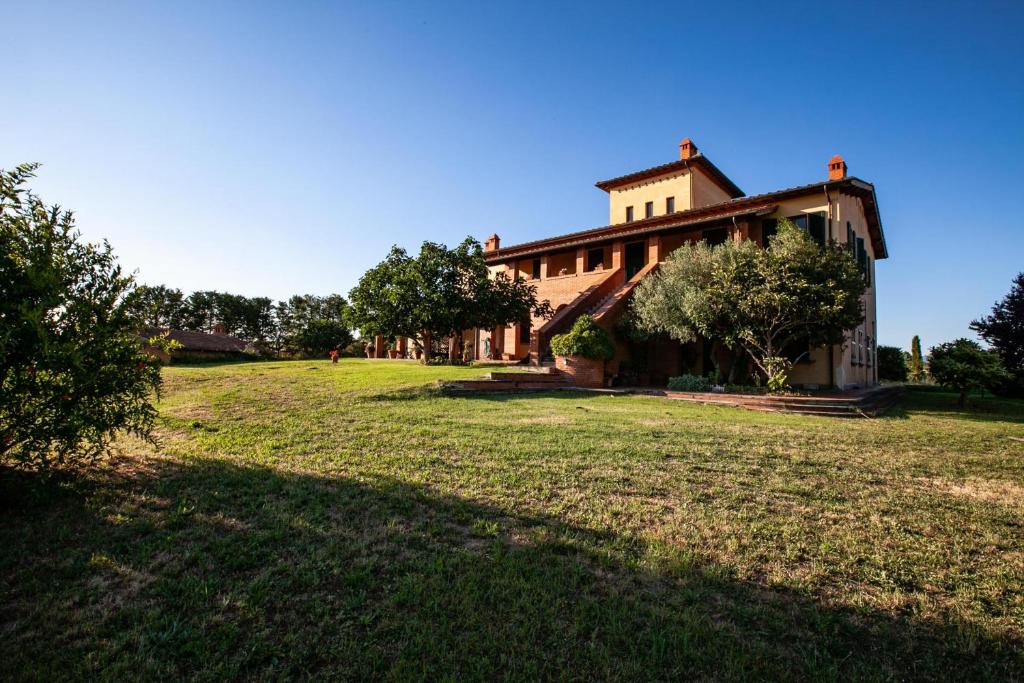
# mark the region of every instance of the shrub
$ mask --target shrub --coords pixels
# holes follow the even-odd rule
[[[959,395],[958,403],[961,408],[964,406],[968,392],[975,389],[989,389],[1005,379],[1006,373],[996,352],[983,349],[977,342],[962,338],[954,341],[938,345],[931,350],[928,361],[928,370],[935,381],[942,386],[957,391]]]
[[[366,352],[366,342],[362,340],[356,340],[344,347],[342,354],[343,357],[363,357]]]
[[[122,430],[149,438],[157,414],[152,402],[160,383],[160,360],[144,356],[134,320],[124,301],[134,286],[131,276],[124,275],[108,244],[89,244],[80,240],[71,212],[48,206],[24,187],[36,168],[25,164],[10,172],[0,171],[0,459],[36,470],[87,461],[104,453],[116,434]]]
[[[582,315],[575,322],[569,333],[560,335],[556,335],[552,338],[550,346],[553,353],[559,356],[574,356],[597,360],[609,360],[614,356],[615,346],[608,332],[602,328],[588,315]]]
[[[711,390],[711,383],[708,378],[696,375],[686,374],[685,375],[669,378],[668,385],[669,390],[692,392],[706,392]]]
[[[900,348],[892,346],[877,346],[878,373],[881,380],[885,380],[903,382],[907,381],[909,371],[906,360],[906,356]]]

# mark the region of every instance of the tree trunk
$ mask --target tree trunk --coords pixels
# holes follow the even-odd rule
[[[424,331],[422,334],[423,340],[423,357],[422,361],[424,364],[428,364],[430,360],[432,352],[432,333],[428,331]]]
[[[967,395],[967,390],[963,390],[959,392],[958,402],[959,409],[963,409],[965,406]]]

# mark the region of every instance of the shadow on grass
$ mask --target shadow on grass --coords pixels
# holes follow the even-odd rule
[[[2,478],[6,503],[0,527],[0,588],[4,597],[0,644],[0,678],[292,678],[473,680],[570,678],[579,680],[778,679],[992,679],[1020,677],[1024,668],[1013,647],[950,615],[941,625],[865,609],[836,608],[817,598],[734,579],[728,570],[695,557],[653,560],[640,539],[566,524],[556,517],[524,515],[386,478],[362,480],[291,474],[219,461],[149,461],[148,469],[69,484],[41,483],[25,475]]]
[[[1000,398],[989,394],[984,395],[974,394],[969,396],[964,408],[958,407],[956,394],[938,387],[926,386],[908,386],[897,404],[890,409],[882,418],[905,419],[915,414],[929,414],[975,421],[1024,423],[1024,400]]]

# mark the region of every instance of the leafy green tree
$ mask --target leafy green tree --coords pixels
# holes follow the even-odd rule
[[[940,385],[958,391],[958,405],[963,409],[968,393],[972,390],[990,389],[1007,376],[996,351],[983,349],[977,342],[961,338],[932,348],[929,355],[928,370],[933,379]]]
[[[694,341],[698,336],[744,350],[765,377],[770,390],[784,389],[793,359],[784,350],[795,345],[816,347],[844,342],[846,332],[863,322],[862,296],[866,288],[863,274],[847,249],[833,242],[823,247],[789,221],[782,221],[769,249],[761,249],[751,241],[729,242],[713,247],[704,243],[686,244],[672,253],[657,273],[648,276],[638,286],[633,305],[641,325],[651,332],[664,332],[682,342]]]
[[[906,381],[908,376],[908,369],[906,361],[906,355],[901,348],[891,346],[877,346],[878,371],[879,379],[884,380],[902,382]]]
[[[492,277],[483,257],[482,247],[475,239],[469,238],[453,249],[437,243],[424,242],[415,258],[396,245],[382,263],[367,271],[350,294],[353,324],[366,336],[409,337],[428,352],[423,355],[427,360],[433,338],[449,336],[454,340],[449,349],[451,357],[459,357],[460,331],[475,328],[490,329],[499,325],[518,322],[531,317],[548,317],[551,312],[548,302],[538,302],[535,287],[520,279],[509,278],[504,272]]]
[[[552,352],[559,356],[576,356],[596,360],[609,360],[614,356],[615,348],[614,343],[609,333],[597,324],[590,315],[583,315],[579,316],[568,333],[556,335],[552,338],[550,344]]]
[[[152,327],[174,329],[182,329],[185,311],[184,298],[181,290],[169,288],[163,285],[156,286],[138,285],[126,296],[125,305],[132,317],[136,319],[141,327]]]
[[[333,294],[323,297],[308,294],[292,296],[286,301],[279,302],[275,308],[278,332],[278,343],[280,349],[292,354],[308,354],[319,355],[337,346],[341,342],[336,342],[326,349],[321,349],[319,343],[315,346],[315,350],[310,350],[309,340],[319,338],[328,328],[339,332],[334,336],[341,340],[340,329],[346,329],[347,340],[343,346],[351,342],[350,308],[345,298],[337,294]]]
[[[25,187],[38,165],[25,164],[12,171],[0,171],[0,460],[38,469],[88,461],[105,452],[117,433],[122,430],[149,438],[157,414],[151,402],[160,384],[159,363],[143,355],[133,311],[125,302],[134,287],[132,277],[123,274],[108,244],[82,243],[71,212],[45,204]]]
[[[336,349],[340,351],[353,342],[353,336],[351,331],[344,323],[333,320],[317,319],[309,322],[306,327],[302,329],[294,343],[297,349],[301,354],[312,357],[322,357],[332,350]]]
[[[925,366],[921,346],[921,342],[919,336],[915,335],[912,340],[908,376],[909,382],[919,383],[925,381]]]
[[[971,328],[998,353],[1008,374],[1008,381],[1000,387],[1002,393],[1018,396],[1024,396],[1024,273],[1019,273],[1014,280],[1010,291],[1003,300],[993,306],[991,314],[971,322]]]
[[[218,321],[218,313],[219,293],[215,291],[195,291],[185,299],[182,320],[182,327],[188,330],[212,333]]]

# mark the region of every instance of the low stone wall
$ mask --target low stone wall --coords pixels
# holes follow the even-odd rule
[[[556,368],[566,379],[572,385],[589,388],[603,388],[605,384],[605,360],[595,360],[574,356],[567,357],[559,355],[556,359]]]

